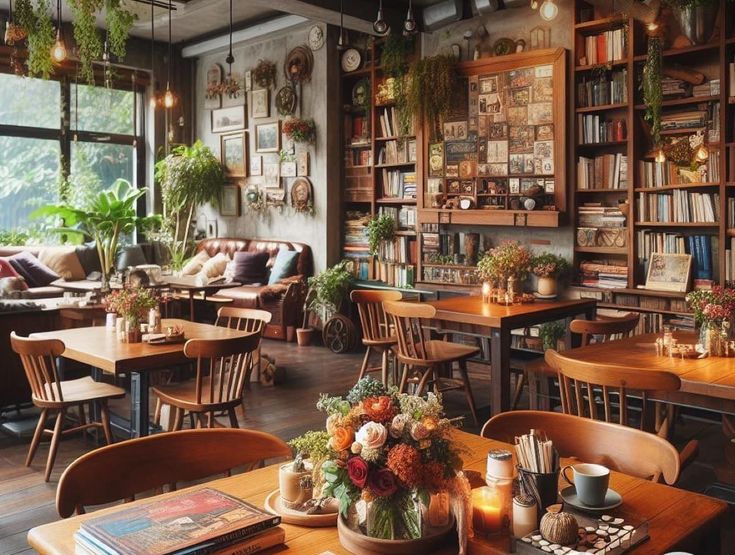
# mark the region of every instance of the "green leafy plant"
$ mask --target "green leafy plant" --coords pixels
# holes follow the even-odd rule
[[[353,275],[349,267],[352,262],[345,260],[325,270],[318,275],[308,278],[308,285],[312,293],[307,308],[313,312],[320,314],[324,321],[327,316],[338,312],[354,281]]]
[[[365,229],[367,235],[371,255],[377,255],[383,242],[392,240],[394,238],[396,225],[394,218],[386,214],[380,214],[369,221]]]
[[[564,257],[547,252],[533,257],[530,264],[531,272],[538,277],[557,277],[565,273],[569,268],[569,263]]]
[[[73,23],[74,37],[80,62],[80,73],[89,84],[94,84],[94,76],[93,61],[101,57],[103,50],[103,45],[101,37],[96,25],[96,13],[103,7],[103,0],[68,0],[74,14]]]
[[[126,45],[130,31],[134,23],[136,16],[131,12],[123,7],[121,0],[105,0],[107,35],[108,44],[111,53],[121,59],[126,56]]]
[[[274,63],[268,60],[259,60],[257,65],[252,71],[252,77],[255,83],[262,88],[269,88],[275,84],[276,80],[276,67]]]
[[[398,112],[398,133],[401,137],[411,134],[412,114],[408,108],[407,95],[407,75],[408,71],[407,60],[413,49],[413,38],[396,34],[388,35],[381,54],[381,63],[385,76],[394,78],[393,92]]]
[[[453,56],[441,55],[415,60],[408,72],[406,82],[406,111],[411,117],[415,117],[419,124],[426,123],[430,124],[430,141],[434,142],[440,134],[441,125],[452,104],[453,98],[456,98],[456,60]]]
[[[0,231],[0,245],[22,246],[26,245],[30,238],[30,236],[27,232],[15,229],[5,230]]]
[[[307,457],[315,461],[325,458],[329,452],[328,442],[329,438],[329,433],[325,430],[320,430],[316,431],[309,431],[302,435],[295,438],[287,443],[294,451],[297,456]]]
[[[558,340],[559,340],[565,335],[565,326],[563,322],[558,321],[543,323],[539,328],[539,336],[542,340],[544,350],[552,349],[556,349]]]
[[[646,111],[644,117],[651,125],[651,135],[654,147],[658,147],[661,142],[661,119],[663,96],[661,80],[662,78],[662,50],[661,37],[657,36],[648,36],[648,42],[647,57],[643,69],[641,86],[643,93],[643,100],[646,107]]]
[[[182,264],[191,246],[192,219],[197,206],[207,203],[218,204],[221,192],[226,180],[222,165],[211,149],[198,140],[191,146],[178,146],[165,158],[156,163],[155,176],[161,188],[163,207],[163,229],[164,234],[161,238],[170,251],[172,264]]]
[[[16,4],[14,17],[27,33],[27,40],[28,54],[27,63],[29,74],[33,76],[40,76],[47,80],[53,72],[54,63],[50,53],[55,41],[55,34],[53,22],[50,15],[49,0],[36,0],[35,8],[30,0],[20,0]]]

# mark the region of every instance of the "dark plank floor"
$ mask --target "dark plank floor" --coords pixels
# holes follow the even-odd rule
[[[275,359],[277,366],[286,371],[286,382],[275,387],[265,387],[255,383],[246,394],[246,413],[238,415],[241,427],[267,431],[288,440],[310,429],[318,429],[324,426],[324,417],[314,406],[320,393],[343,394],[353,385],[362,359],[362,353],[336,355],[321,347],[300,348],[292,344],[265,340],[263,351]],[[42,444],[31,467],[23,466],[29,441],[16,439],[0,434],[0,554],[7,555],[29,551],[26,541],[27,529],[58,519],[54,504],[56,485],[64,468],[78,456],[93,448],[93,442],[74,436],[61,442],[51,481],[45,484],[42,477],[48,445]],[[735,483],[735,445],[726,441],[715,424],[687,419],[677,427],[675,441],[682,444],[692,437],[698,437],[702,446],[702,451],[696,463],[689,468],[681,479],[682,487],[701,492],[715,481]],[[486,367],[471,365],[470,371],[481,423],[487,419],[490,387]],[[450,416],[469,415],[462,392],[449,392],[445,397],[445,405]],[[722,545],[730,545],[735,538],[735,526],[727,522]],[[122,414],[126,412],[127,406],[123,401],[112,409]],[[477,433],[469,419],[464,429]]]

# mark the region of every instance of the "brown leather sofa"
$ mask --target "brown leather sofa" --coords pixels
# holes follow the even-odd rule
[[[288,333],[289,328],[294,329],[300,326],[303,313],[303,308],[306,292],[306,279],[313,275],[313,261],[311,249],[307,244],[279,240],[236,238],[204,239],[197,244],[197,252],[204,250],[212,257],[220,251],[231,257],[238,251],[258,252],[267,251],[270,256],[267,266],[271,268],[279,250],[284,248],[299,252],[295,275],[276,284],[259,286],[247,285],[222,290],[212,297],[233,299],[233,306],[247,308],[257,308],[266,310],[272,314],[272,319],[264,333],[265,337],[284,340],[293,340],[293,334]]]

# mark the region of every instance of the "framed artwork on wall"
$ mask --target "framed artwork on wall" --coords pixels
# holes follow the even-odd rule
[[[251,95],[252,109],[252,118],[268,118],[270,115],[270,108],[269,89],[260,89],[252,91]]]
[[[221,107],[221,98],[220,85],[222,80],[223,70],[221,65],[214,63],[208,69],[206,74],[207,84],[205,94],[204,109],[217,109]]]
[[[309,151],[301,151],[296,154],[297,174],[299,176],[309,176]]]
[[[218,235],[218,219],[207,219],[207,228],[206,232],[207,238],[216,238]]]
[[[254,155],[250,157],[249,168],[249,176],[261,176],[263,171],[263,157],[259,155]]]
[[[280,126],[280,120],[275,122],[269,123],[259,124],[255,126],[256,139],[256,152],[278,152],[280,148],[281,131]]]
[[[212,114],[211,129],[212,133],[220,133],[245,129],[247,125],[246,105],[240,105],[212,110]]]
[[[240,216],[240,187],[236,183],[231,185],[226,185],[223,187],[220,204],[220,214],[223,216],[236,217]]]
[[[280,171],[282,177],[297,177],[297,163],[294,161],[282,161]]]
[[[245,177],[247,165],[247,143],[243,132],[226,135],[221,135],[221,162],[228,176],[233,177]]]

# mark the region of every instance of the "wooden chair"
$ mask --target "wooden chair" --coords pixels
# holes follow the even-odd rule
[[[628,427],[559,413],[521,410],[499,414],[486,422],[481,432],[482,436],[514,444],[514,437],[529,433],[531,429],[542,430],[553,442],[561,457],[573,457],[585,462],[600,464],[625,474],[658,482],[663,481],[668,484],[674,484],[678,478],[680,470],[680,461],[678,452],[667,440],[655,435]]]
[[[20,337],[14,331],[10,335],[12,350],[20,356],[32,393],[32,401],[41,411],[26,460],[26,466],[30,466],[43,434],[51,434],[51,440],[45,472],[45,481],[48,482],[53,467],[60,438],[64,435],[85,430],[89,428],[102,428],[108,445],[113,441],[109,421],[108,400],[125,397],[125,390],[109,384],[94,381],[91,377],[65,381],[61,381],[56,365],[56,358],[64,352],[65,346],[61,340],[45,340]],[[68,409],[78,407],[79,425],[68,429],[62,429]],[[88,422],[85,412],[85,405],[89,405],[90,419],[93,413],[93,404],[100,408],[100,422]],[[53,430],[45,428],[47,419],[55,414],[56,418]]]
[[[206,427],[215,427],[214,412],[228,412],[231,426],[237,428],[238,424],[235,408],[242,403],[243,392],[246,376],[249,374],[253,359],[253,354],[258,348],[261,337],[257,332],[246,336],[215,340],[194,339],[187,341],[184,347],[184,353],[187,357],[196,361],[196,378],[187,382],[154,387],[153,391],[159,398],[161,403],[169,406],[174,410],[172,430],[180,430],[185,412],[196,415],[198,426],[205,426],[204,416],[207,416]]]
[[[478,425],[475,405],[467,370],[467,359],[474,357],[480,352],[478,348],[457,343],[429,339],[421,321],[435,318],[436,309],[428,304],[391,301],[383,303],[385,311],[391,318],[397,336],[397,357],[403,368],[399,388],[402,393],[409,382],[417,384],[416,394],[422,395],[429,382],[433,383],[434,391],[441,392],[454,389],[463,389],[474,421]],[[442,377],[440,371],[444,368],[448,368],[450,377],[452,373],[452,366],[455,362],[459,365],[460,379]],[[409,376],[419,370],[415,377]]]
[[[267,325],[271,322],[272,316],[270,312],[264,310],[223,306],[218,311],[215,325],[252,333],[258,333],[262,336]],[[253,365],[256,368],[258,381],[260,379],[261,365],[261,346],[259,343],[256,353],[256,359]],[[249,389],[250,379],[250,371],[246,377],[245,386]]]
[[[179,482],[189,482],[229,471],[244,464],[247,472],[268,459],[292,456],[291,450],[285,442],[275,436],[262,432],[250,430],[216,429],[202,429],[163,433],[122,442],[95,450],[77,459],[65,470],[59,482],[56,500],[57,511],[62,518],[85,513],[85,506],[101,505],[121,500],[132,501],[137,494],[153,490],[162,491],[164,486],[169,486],[169,491],[174,491]]]
[[[600,338],[602,342],[611,340],[613,336],[622,335],[620,336],[629,337],[635,329],[639,322],[640,316],[638,313],[630,313],[621,317],[600,317],[595,320],[574,319],[570,324],[570,330],[574,333],[581,334],[582,346],[590,344],[592,338],[596,337]]]
[[[402,297],[402,293],[395,291],[352,290],[350,298],[357,305],[362,331],[362,342],[366,349],[358,380],[362,378],[369,372],[381,371],[382,384],[389,385],[388,375],[389,355],[392,349],[397,344],[397,339],[383,307],[383,301],[399,301]],[[370,357],[373,352],[380,352],[382,359],[381,366],[369,367]]]

